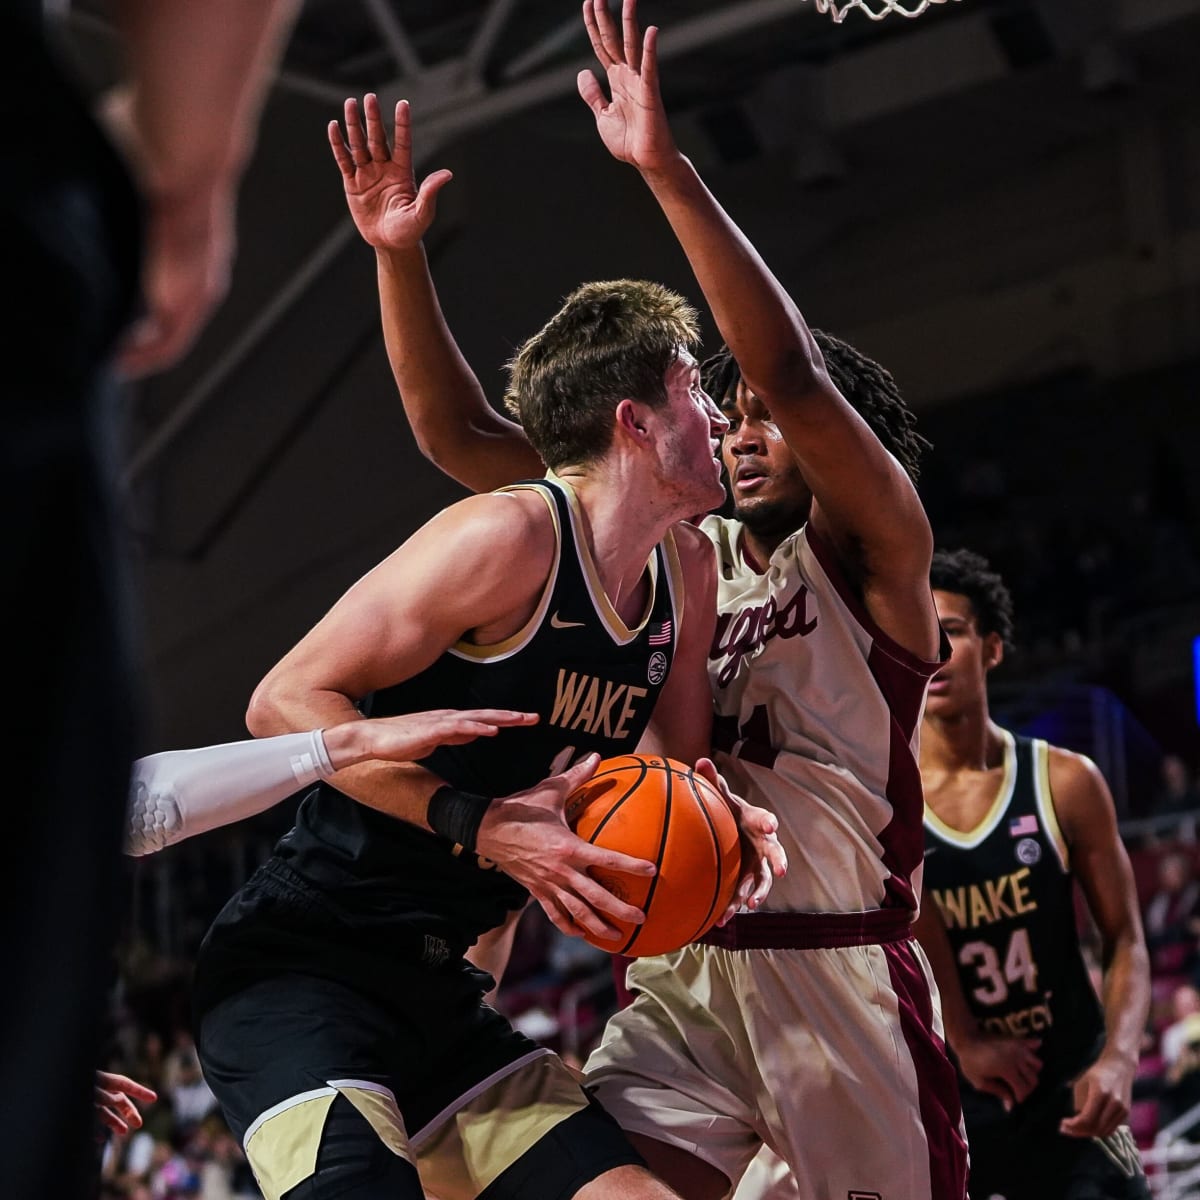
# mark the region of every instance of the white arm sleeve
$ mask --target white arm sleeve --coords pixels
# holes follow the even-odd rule
[[[135,761],[126,823],[125,854],[132,856],[146,855],[200,833],[264,812],[302,787],[335,773],[320,730],[191,749],[158,753]]]

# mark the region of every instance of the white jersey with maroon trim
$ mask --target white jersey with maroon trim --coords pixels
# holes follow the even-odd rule
[[[773,885],[764,910],[812,912],[859,911],[891,906],[916,907],[923,859],[923,802],[917,758],[917,738],[929,679],[941,664],[920,659],[880,631],[847,584],[828,545],[806,526],[783,541],[763,569],[748,559],[742,548],[739,521],[710,515],[699,526],[716,545],[718,557],[718,625],[708,664],[716,708],[717,763],[733,789],[750,801],[775,813],[790,865],[787,874]]]
[[[815,1200],[886,1196],[888,1200],[965,1200],[967,1147],[953,1068],[946,1055],[939,1003],[928,961],[915,939],[810,940],[818,926],[852,924],[841,918],[799,916],[773,946],[750,935],[789,924],[751,913],[734,921],[735,935],[744,924],[746,945],[694,943],[670,954],[632,960],[626,976],[633,1002],[612,1016],[584,1068],[588,1088],[626,1131],[664,1142],[706,1161],[735,1183],[766,1142],[788,1166],[771,1194]],[[735,790],[778,815],[790,871],[773,885],[766,907],[778,911],[905,918],[915,906],[923,860],[923,805],[915,739],[930,678],[940,664],[920,661],[879,631],[843,581],[831,554],[810,531],[797,531],[778,548],[764,572],[743,558],[738,522],[708,517],[700,525],[717,546],[719,566],[718,629],[709,665],[717,709],[718,762]]]

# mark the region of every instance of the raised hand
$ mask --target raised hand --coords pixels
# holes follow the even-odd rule
[[[597,868],[643,876],[653,875],[656,867],[650,862],[591,845],[571,831],[565,817],[566,798],[593,775],[601,757],[593,752],[568,769],[527,790],[493,801],[483,818],[476,839],[476,853],[487,858],[528,889],[557,929],[570,936],[580,936],[586,932],[615,941],[621,934],[606,918],[641,924],[645,913],[621,900],[589,875],[589,869]]]
[[[732,902],[716,923],[721,927],[743,906],[753,909],[759,907],[770,891],[774,878],[783,876],[787,870],[787,856],[777,837],[778,820],[768,811],[749,804],[731,791],[711,759],[703,758],[697,762],[694,770],[718,789],[735,816],[741,841],[743,874],[735,891]]]
[[[583,18],[595,54],[606,75],[612,99],[606,100],[603,90],[591,70],[581,71],[576,80],[580,94],[593,112],[602,142],[614,157],[643,171],[657,170],[679,157],[668,123],[659,88],[657,64],[657,28],[650,25],[642,35],[637,22],[636,0],[623,0],[621,28],[615,22],[604,0],[583,0]]]
[[[377,249],[400,250],[417,247],[435,217],[437,193],[453,178],[449,170],[434,171],[417,186],[413,169],[410,110],[407,100],[398,101],[395,111],[394,148],[390,148],[377,95],[369,92],[364,98],[362,114],[357,99],[349,98],[344,103],[345,139],[337,121],[330,121],[327,131],[332,152],[341,171],[350,214],[364,240]]]

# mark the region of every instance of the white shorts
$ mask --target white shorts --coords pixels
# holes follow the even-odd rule
[[[627,979],[636,994],[631,1005],[614,1015],[584,1069],[589,1087],[625,1129],[690,1151],[737,1182],[764,1143],[786,1162],[805,1200],[963,1200],[966,1194],[967,1153],[954,1070],[945,1054],[938,1001],[927,959],[911,938],[889,944],[811,949],[730,950],[697,944],[665,956],[633,961]]]
[[[751,1162],[734,1191],[731,1200],[803,1200],[789,1166],[768,1147],[764,1146]]]

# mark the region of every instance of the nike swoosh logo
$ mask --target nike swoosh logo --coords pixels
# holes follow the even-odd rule
[[[557,612],[551,615],[550,623],[551,627],[557,629],[564,629],[577,627],[581,627],[586,623],[574,621],[565,621],[560,619]]]
[[[929,847],[924,850],[924,857],[928,857],[937,850],[937,846],[933,847]]]

